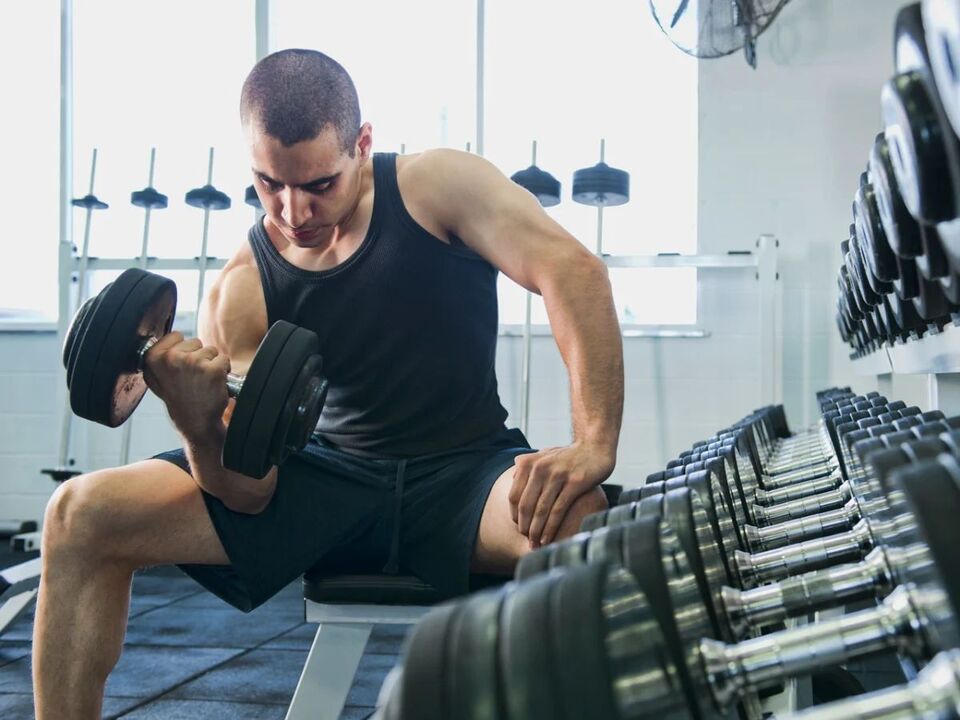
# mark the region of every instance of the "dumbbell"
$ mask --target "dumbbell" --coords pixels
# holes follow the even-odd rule
[[[705,594],[711,596],[715,607],[714,615],[726,623],[727,633],[734,637],[771,622],[872,595],[882,595],[892,589],[892,578],[898,565],[914,565],[917,560],[916,548],[911,552],[897,552],[881,546],[870,552],[864,562],[798,576],[753,590],[741,591],[726,586],[739,583],[735,557],[738,542],[732,528],[723,529],[723,512],[716,512],[718,482],[709,480],[707,471],[689,476],[689,484],[675,486],[658,495],[646,496],[640,501],[617,507],[605,514],[590,516],[591,523],[585,522],[584,533],[524,557],[518,567],[518,579],[556,564],[557,560],[577,551],[563,550],[564,545],[575,544],[602,528],[631,523],[645,514],[664,514],[673,522]]]
[[[838,487],[816,494],[807,494],[797,499],[769,507],[753,506],[751,515],[754,527],[746,531],[749,536],[758,533],[760,537],[777,535],[776,526],[794,521],[803,522],[824,511],[836,511],[843,507],[850,511],[850,501],[862,499],[854,497],[851,480],[845,480]],[[874,439],[875,443],[862,445],[858,454],[862,457],[866,449],[894,446],[901,443],[933,436],[960,428],[960,417],[944,420],[938,420],[916,425],[912,429],[898,432],[886,432],[887,428],[882,426],[848,434],[847,441],[852,444],[863,438]],[[851,478],[855,481],[853,474],[863,473],[862,461],[858,461]]]
[[[918,718],[945,719],[958,717],[957,699],[960,694],[960,650],[952,649],[938,653],[919,673],[914,680],[908,683],[823,704],[800,712],[782,716],[782,720],[893,720]]]
[[[960,595],[960,585],[951,582],[953,556],[960,534],[953,521],[960,509],[960,467],[951,455],[905,469],[898,477],[917,521],[918,535],[907,547],[913,549],[926,542],[928,561],[900,566],[900,583],[878,607],[844,616],[836,621],[824,621],[800,628],[773,633],[731,645],[706,637],[695,646],[681,648],[678,656],[689,660],[687,667],[698,694],[712,698],[717,712],[724,712],[740,696],[760,690],[789,676],[807,673],[822,665],[838,663],[883,650],[895,649],[922,662],[940,650],[960,645],[960,631],[955,620]],[[675,618],[683,618],[689,610],[677,589],[665,582],[658,569],[661,561],[650,548],[641,548],[630,570],[638,577],[648,577],[648,584],[661,582],[660,594],[667,596],[672,612],[663,614],[676,629]],[[645,589],[648,601],[653,603],[652,592]],[[674,633],[665,628],[664,635],[668,638]]]
[[[753,495],[753,501],[760,506],[774,506],[768,511],[759,511],[755,514],[762,519],[760,525],[787,519],[788,501],[801,501],[805,498],[815,498],[819,494],[833,491],[840,487],[851,474],[849,466],[852,460],[845,445],[841,443],[845,450],[837,455],[843,458],[842,464],[845,471],[839,471],[815,479],[768,490],[756,490]],[[857,436],[853,434],[864,430],[872,436],[904,430],[916,425],[944,420],[943,415],[938,410],[895,420],[888,425],[880,425],[878,419],[839,424],[836,431],[841,438]]]
[[[717,491],[718,482],[707,478],[707,472],[689,476],[690,484],[698,493],[713,536],[713,542],[722,552],[728,583],[750,588],[761,581],[781,580],[789,576],[843,562],[858,560],[878,545],[877,538],[882,535],[894,536],[903,531],[894,517],[864,517],[849,531],[776,549],[749,554],[744,551],[750,548],[742,533],[738,535],[730,524],[723,522],[724,509],[718,500],[723,494]],[[886,475],[901,466],[942,452],[946,444],[927,439],[871,456],[871,461],[877,465],[875,483],[884,485]],[[632,521],[643,509],[642,502],[633,502],[587,517],[581,529],[589,531],[601,526]],[[871,503],[874,516],[886,507],[877,499]],[[674,487],[682,487],[683,478],[677,478]]]
[[[172,327],[176,305],[176,286],[171,280],[136,268],[127,270],[78,309],[67,330],[63,351],[71,408],[76,415],[115,428],[129,418],[148,390],[142,372],[145,355]],[[224,467],[252,477],[262,478],[272,465],[281,463],[291,451],[303,448],[313,432],[324,404],[327,389],[316,333],[283,321],[275,322],[264,337],[245,376],[227,374],[227,393],[236,400],[221,455]]]
[[[680,689],[681,673],[670,649],[677,643],[664,637],[656,608],[637,599],[645,597],[635,577],[624,569],[600,563],[563,569],[522,583],[512,583],[433,608],[410,632],[398,665],[385,684],[381,705],[382,720],[500,720],[664,717],[678,720],[687,716],[687,693]]]

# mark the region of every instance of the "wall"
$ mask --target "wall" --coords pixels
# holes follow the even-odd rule
[[[872,380],[851,376],[846,348],[835,329],[836,273],[840,263],[839,244],[852,220],[851,202],[880,123],[879,89],[893,71],[892,53],[894,17],[904,0],[796,0],[790,3],[758,44],[758,70],[749,69],[741,55],[700,63],[699,245],[703,253],[724,248],[732,239],[768,232],[780,238],[783,309],[783,400],[793,423],[814,418],[813,391],[831,385],[850,384],[860,391],[874,388]]]

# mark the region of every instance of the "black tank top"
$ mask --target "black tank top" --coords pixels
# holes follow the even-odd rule
[[[398,187],[395,154],[377,154],[373,156],[374,200],[370,227],[360,247],[344,263],[324,271],[300,270],[280,255],[268,237],[261,221],[252,227],[248,235],[261,277],[269,323],[283,319],[318,333],[330,390],[316,432],[334,445],[358,454],[388,457],[410,457],[449,450],[502,430],[507,414],[498,397],[495,364],[498,323],[496,268],[458,240],[445,244],[416,223],[404,206]]]

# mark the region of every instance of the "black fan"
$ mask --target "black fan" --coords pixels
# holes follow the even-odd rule
[[[773,21],[789,0],[649,0],[651,11],[660,28],[676,46],[689,55],[700,58],[714,58],[728,55],[742,48],[751,67],[756,67],[756,39]]]

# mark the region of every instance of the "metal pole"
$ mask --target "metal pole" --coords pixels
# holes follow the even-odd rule
[[[60,142],[59,165],[60,180],[59,191],[59,276],[58,331],[59,342],[62,346],[70,316],[73,269],[73,234],[71,201],[73,172],[73,67],[72,46],[73,0],[61,0],[60,49],[60,117],[59,138]],[[72,414],[65,399],[58,456],[59,469],[65,469],[69,462]]]
[[[198,335],[199,314],[203,297],[206,269],[207,271],[207,253],[209,229],[209,222],[211,210],[210,207],[204,207],[204,216],[202,240],[201,252],[199,262],[199,270],[197,304],[196,309],[194,335]],[[214,148],[210,147],[209,154],[207,185],[212,185],[212,178],[214,158]]]
[[[530,382],[532,319],[532,293],[527,290],[526,299],[525,321],[523,332],[523,349],[521,387],[520,429],[526,435],[529,429],[530,391]]]
[[[597,208],[598,218],[597,232],[596,255],[602,257],[603,217],[603,211],[604,207],[601,203]],[[600,162],[603,163],[605,159],[605,139],[601,139],[600,154]]]
[[[256,0],[255,11],[255,45],[256,59],[259,60],[266,56],[270,51],[269,45],[270,33],[270,0]]]
[[[93,208],[89,206],[86,209],[84,234],[78,272],[76,309],[80,307],[87,295],[87,273],[89,261],[89,243],[92,221]],[[60,447],[58,457],[58,469],[65,469],[69,460],[69,445],[73,416],[68,402],[65,402],[61,425]],[[88,194],[93,196],[94,192],[97,158],[97,149],[93,148]],[[71,315],[71,307],[68,302],[67,316]],[[67,321],[61,320],[60,325],[65,327]]]
[[[482,157],[484,153],[484,103],[485,99],[484,88],[485,53],[485,0],[477,0],[477,65],[476,88],[476,142],[477,154]]]
[[[130,417],[123,426],[121,439],[120,466],[126,466],[129,462],[134,418]],[[148,205],[145,209],[145,214],[141,253],[138,264],[141,269],[145,270],[147,266],[150,221],[152,208]],[[153,188],[156,154],[156,148],[151,148],[147,187]]]

